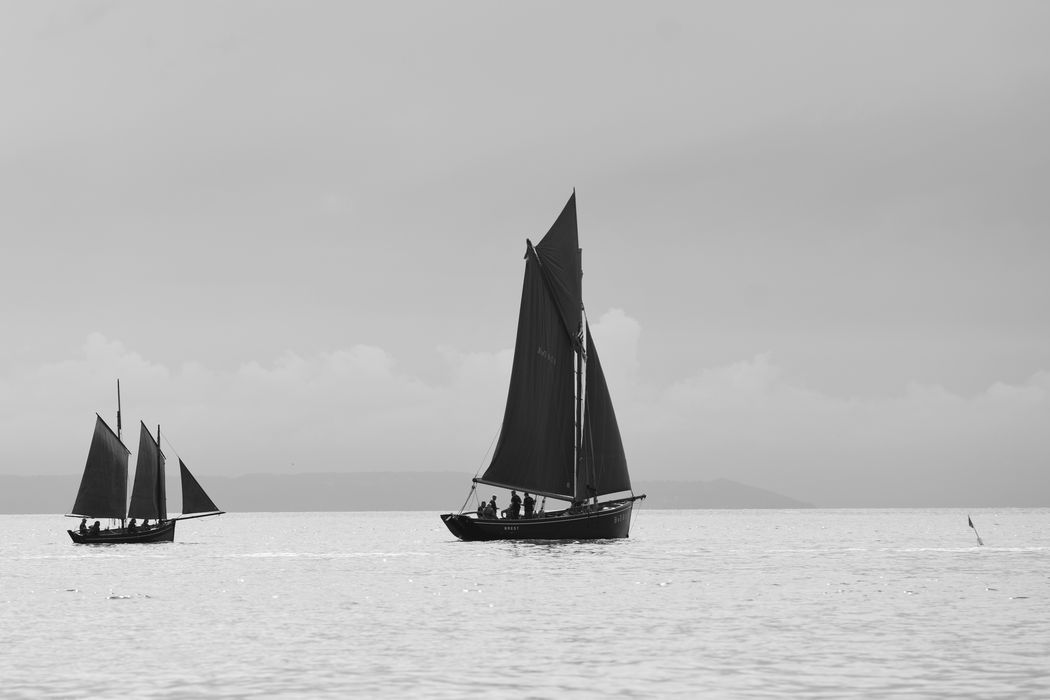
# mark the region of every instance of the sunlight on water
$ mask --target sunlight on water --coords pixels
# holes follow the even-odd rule
[[[70,544],[62,517],[0,516],[0,632],[5,697],[157,697],[279,695],[305,696],[554,697],[607,693],[635,697],[733,697],[1050,697],[1050,509],[971,512],[986,544],[978,547],[962,510],[662,511],[640,509],[629,540],[554,543],[530,542],[461,543],[452,538],[434,513],[237,514],[180,524],[173,544],[84,547]]]

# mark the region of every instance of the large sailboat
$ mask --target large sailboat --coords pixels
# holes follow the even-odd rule
[[[634,501],[646,498],[632,492],[624,449],[609,392],[582,304],[582,272],[574,192],[551,228],[536,246],[527,240],[525,272],[510,385],[500,436],[491,461],[483,476],[473,478],[472,494],[480,483],[525,492],[528,500],[535,496],[567,502],[569,506],[560,510],[531,512],[527,506],[524,517],[513,508],[486,516],[484,511],[441,514],[441,518],[455,537],[465,540],[628,538]],[[599,497],[620,494],[600,503]]]
[[[140,435],[135,476],[130,505],[127,500],[128,460],[131,453],[120,439],[121,423],[118,382],[117,433],[96,413],[96,424],[76,501],[69,516],[82,518],[80,529],[67,531],[75,544],[112,544],[172,542],[177,520],[223,514],[179,458],[183,506],[180,516],[168,517],[165,481],[165,457],[160,448],[160,425],[155,440],[145,425],[140,422]],[[102,528],[100,520],[121,521],[119,526]]]

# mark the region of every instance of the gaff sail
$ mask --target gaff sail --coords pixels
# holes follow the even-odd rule
[[[574,420],[573,415],[573,348],[554,301],[530,247],[530,253],[527,257],[510,385],[501,432],[491,463],[479,481],[483,483],[557,497],[571,498],[573,491]]]
[[[165,484],[165,458],[158,444],[144,424],[140,422],[140,435],[135,476],[130,505],[128,511],[128,518],[147,519],[167,519]]]
[[[127,495],[128,458],[130,453],[118,437],[96,413],[96,423],[78,494],[71,514],[76,516],[120,519],[124,519]]]

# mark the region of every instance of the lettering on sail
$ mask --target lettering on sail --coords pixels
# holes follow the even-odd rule
[[[537,354],[542,358],[548,362],[553,366],[556,366],[557,363],[557,359],[553,353],[541,347],[537,347]]]

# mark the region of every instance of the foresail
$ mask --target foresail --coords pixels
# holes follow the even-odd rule
[[[117,436],[100,417],[96,416],[96,423],[82,479],[75,503],[71,514],[89,517],[120,519],[124,517],[127,493],[127,473],[129,452]]]
[[[158,445],[145,425],[140,422],[140,435],[135,476],[130,505],[128,511],[128,518],[167,519],[164,468],[165,458]]]
[[[217,512],[219,509],[210,498],[190,472],[181,459],[179,460],[182,489],[182,514],[203,513]]]
[[[556,307],[554,299],[533,256],[529,254],[526,264],[511,378],[501,433],[491,462],[479,482],[554,496],[572,497],[573,492],[573,444],[574,440],[573,347]]]
[[[608,388],[588,325],[586,329],[587,352],[586,373],[586,389],[584,405],[583,457],[577,481],[577,497],[581,500],[610,493],[630,491],[631,487],[623,444]]]
[[[582,277],[575,195],[575,191],[550,229],[535,247],[535,251],[542,265],[542,272],[546,279],[567,333],[577,339],[581,333]]]

